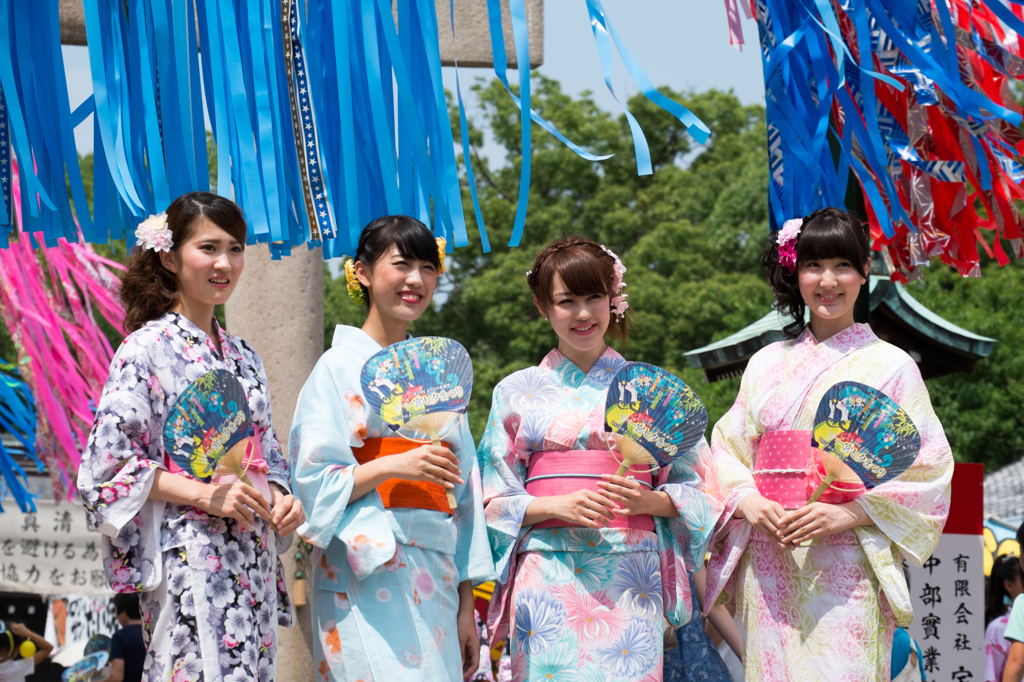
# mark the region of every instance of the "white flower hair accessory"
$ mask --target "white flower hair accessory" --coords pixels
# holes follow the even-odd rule
[[[627,270],[623,265],[619,257],[609,249],[602,244],[600,248],[614,259],[612,289],[613,295],[610,300],[611,312],[615,314],[618,320],[624,319],[625,313],[629,306],[625,299],[629,296],[621,292],[621,288],[628,285],[623,281],[623,275]]]
[[[167,223],[167,216],[164,212],[159,214],[150,216],[138,226],[135,232],[136,239],[143,249],[150,249],[158,252],[162,251],[169,252],[173,245],[173,241],[171,231]]]

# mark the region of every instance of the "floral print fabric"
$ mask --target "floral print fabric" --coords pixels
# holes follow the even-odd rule
[[[878,339],[867,325],[856,324],[819,344],[808,329],[797,340],[775,343],[761,350],[749,361],[735,405],[715,426],[712,442],[715,471],[708,479],[708,489],[721,499],[725,509],[714,531],[706,607],[735,598],[747,680],[829,679],[835,682],[888,679],[890,641],[896,624],[909,625],[913,617],[909,592],[900,566],[903,557],[918,566],[933,552],[948,514],[953,463],[950,448],[932,408],[917,366],[906,353]],[[921,450],[915,463],[900,476],[865,493],[857,499],[875,524],[823,538],[795,550],[781,549],[744,521],[731,518],[742,497],[756,490],[752,474],[761,435],[769,431],[810,430],[820,397],[833,385],[842,380],[854,380],[884,391],[908,413],[921,433]]]
[[[985,682],[1001,682],[1011,642],[1004,637],[1012,608],[1008,608],[1004,615],[994,619],[986,626],[985,637]]]
[[[253,420],[260,428],[264,456],[270,471],[267,478],[289,491],[287,467],[273,430],[266,377],[259,355],[240,339],[214,326],[222,345],[219,353],[211,338],[180,314],[168,313],[128,336],[115,354],[80,468],[78,483],[90,526],[103,534],[104,565],[111,588],[118,592],[140,591],[147,656],[143,677],[150,682],[249,682],[274,679],[278,624],[290,627],[295,616],[286,592],[278,551],[285,551],[291,538],[279,539],[261,518],[250,530],[232,519],[213,517],[195,507],[171,505],[147,499],[156,469],[168,469],[162,434],[166,417],[178,396],[199,377],[217,368],[231,372],[245,390]]]
[[[313,578],[313,629],[317,638],[314,665],[322,682],[346,682],[358,680],[448,681],[462,678],[456,617],[459,605],[458,584],[467,580],[476,584],[493,579],[493,565],[488,547],[475,447],[465,419],[445,440],[459,460],[464,482],[453,490],[458,504],[453,514],[413,508],[385,508],[376,490],[350,502],[357,463],[351,448],[362,446],[366,438],[397,437],[367,406],[359,379],[362,366],[382,347],[360,329],[338,325],[331,349],[322,356],[301,391],[291,431],[294,486],[307,512],[307,521],[297,532],[315,547]]]
[[[675,625],[682,625],[692,616],[691,593],[688,574],[703,563],[706,544],[721,508],[703,492],[699,474],[681,464],[657,472],[656,488],[669,494],[680,516],[656,519],[656,532],[623,529],[535,528],[521,524],[532,498],[524,488],[529,458],[536,452],[558,450],[609,450],[609,442],[604,430],[604,403],[610,381],[626,361],[610,347],[586,375],[556,349],[536,367],[520,370],[501,381],[495,389],[489,419],[478,453],[483,483],[488,534],[499,578],[488,617],[493,642],[509,637],[512,669],[515,680],[632,680],[662,678],[662,619],[666,617]],[[710,451],[704,441],[697,447],[706,465],[710,460]]]

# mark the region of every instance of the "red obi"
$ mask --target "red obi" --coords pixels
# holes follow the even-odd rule
[[[442,512],[454,515],[448,502],[446,489],[439,484],[425,481],[411,481],[393,478],[385,481],[376,487],[385,508],[416,508]],[[365,440],[363,446],[352,449],[356,459],[361,465],[385,456],[400,454],[419,447],[425,443],[402,438],[370,438]],[[448,443],[442,442],[445,447],[450,447]]]
[[[536,497],[565,495],[584,489],[601,492],[597,485],[603,474],[615,475],[620,465],[614,455],[606,450],[566,450],[536,452],[530,458],[525,486],[527,493]],[[614,528],[628,528],[655,532],[654,518],[649,515],[617,516],[607,527]],[[636,469],[631,468],[628,474],[649,489],[653,489],[653,480],[651,471],[643,471],[644,465],[635,465]],[[580,525],[557,519],[551,519],[535,524],[533,528],[576,527]]]
[[[785,509],[795,509],[805,506],[809,497],[805,477],[805,467],[813,452],[811,431],[775,431],[764,433],[761,437],[753,473],[753,477],[758,490],[765,498],[778,503]]]

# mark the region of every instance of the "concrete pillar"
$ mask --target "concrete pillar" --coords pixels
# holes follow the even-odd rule
[[[242,338],[260,353],[269,380],[273,424],[286,454],[291,423],[300,389],[324,350],[323,262],[321,249],[295,248],[292,256],[273,262],[266,244],[247,246],[245,266],[241,280],[226,306],[226,329]],[[314,682],[314,676],[311,618],[309,606],[296,607],[297,623],[293,629],[279,629],[279,652],[276,678],[278,682]],[[295,595],[294,573],[300,569],[310,585],[308,556],[298,567],[295,558],[297,543],[282,557],[290,594]]]

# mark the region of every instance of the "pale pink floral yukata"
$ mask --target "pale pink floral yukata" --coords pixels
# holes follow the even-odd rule
[[[934,550],[948,514],[953,463],[950,449],[917,366],[905,352],[877,338],[868,325],[855,324],[819,344],[807,329],[797,339],[773,344],[754,354],[745,370],[736,403],[714,428],[712,446],[718,480],[705,480],[708,491],[720,495],[725,508],[713,535],[705,608],[734,599],[744,652],[745,680],[771,682],[822,680],[842,682],[889,680],[891,641],[896,624],[907,627],[914,618],[909,592],[901,567],[903,557],[918,567]],[[884,391],[908,413],[921,434],[921,452],[912,466],[897,478],[868,491],[857,499],[874,524],[818,539],[798,549],[782,549],[744,520],[731,518],[743,496],[757,491],[752,474],[762,434],[783,430],[811,430],[819,401],[830,386],[845,380],[857,381]]]
[[[986,626],[985,639],[985,682],[1001,682],[1011,642],[1004,637],[1012,608],[1008,608],[1004,615],[994,619]]]

